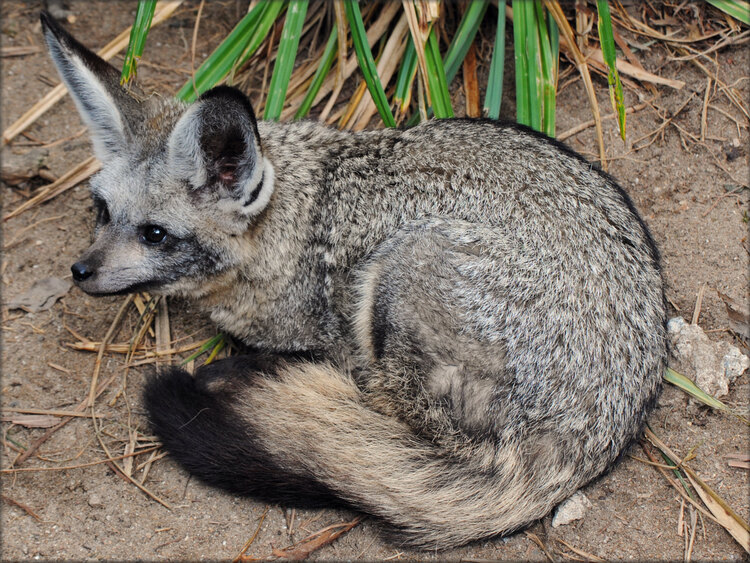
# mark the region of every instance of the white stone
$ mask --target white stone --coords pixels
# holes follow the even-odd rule
[[[675,369],[693,380],[699,388],[717,398],[721,397],[727,394],[729,390],[729,384],[742,374],[750,365],[750,358],[741,353],[737,347],[725,342],[712,342],[699,326],[690,324],[681,317],[675,317],[668,322],[668,330],[671,343],[671,351]]]
[[[100,508],[104,506],[104,503],[100,495],[96,494],[97,493],[92,493],[87,500],[88,504],[93,508]]]
[[[582,492],[578,491],[558,506],[552,520],[552,527],[557,527],[568,524],[576,520],[582,519],[587,509],[592,506],[588,498]]]

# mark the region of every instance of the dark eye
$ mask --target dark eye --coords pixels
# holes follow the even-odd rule
[[[97,213],[96,218],[96,223],[100,225],[108,224],[111,220],[109,211],[106,202],[102,199],[98,197],[94,197],[94,205]]]
[[[141,237],[143,241],[149,244],[157,244],[162,243],[166,239],[167,233],[166,229],[157,225],[147,225],[143,230]]]

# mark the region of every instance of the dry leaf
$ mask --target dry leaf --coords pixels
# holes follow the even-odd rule
[[[717,292],[719,296],[723,301],[725,305],[728,317],[730,327],[746,344],[750,344],[750,310],[747,305],[743,306],[735,300],[721,292]]]
[[[36,281],[28,291],[14,299],[8,305],[8,309],[22,309],[28,312],[34,313],[46,310],[51,308],[57,300],[66,295],[69,290],[72,286],[72,282],[56,277],[50,277]]]

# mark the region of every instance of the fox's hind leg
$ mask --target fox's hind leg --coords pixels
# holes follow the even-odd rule
[[[488,312],[482,320],[466,304],[477,295],[490,311],[502,304],[503,294],[491,285],[496,265],[490,253],[501,249],[504,243],[501,234],[491,229],[461,221],[428,219],[409,224],[380,246],[360,273],[358,280],[358,309],[353,316],[357,340],[365,368],[359,381],[375,409],[406,421],[420,434],[432,440],[453,436],[476,437],[495,433],[502,414],[496,396],[506,387],[512,386],[512,375],[506,370],[505,351],[498,319]]]

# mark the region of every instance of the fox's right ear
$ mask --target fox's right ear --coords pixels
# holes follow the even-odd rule
[[[274,184],[274,171],[272,165],[263,155],[255,116],[248,98],[237,89],[226,86],[218,86],[204,93],[181,116],[169,137],[168,152],[174,175],[189,180],[194,189],[213,193],[217,198],[222,209],[239,217],[249,219],[262,211],[270,200]]]
[[[96,156],[103,161],[119,150],[131,137],[127,116],[133,116],[139,113],[139,104],[119,83],[119,72],[112,66],[78,42],[56,21],[48,14],[42,11],[41,20],[45,39],[54,63],[75,102],[81,117],[90,130]]]

